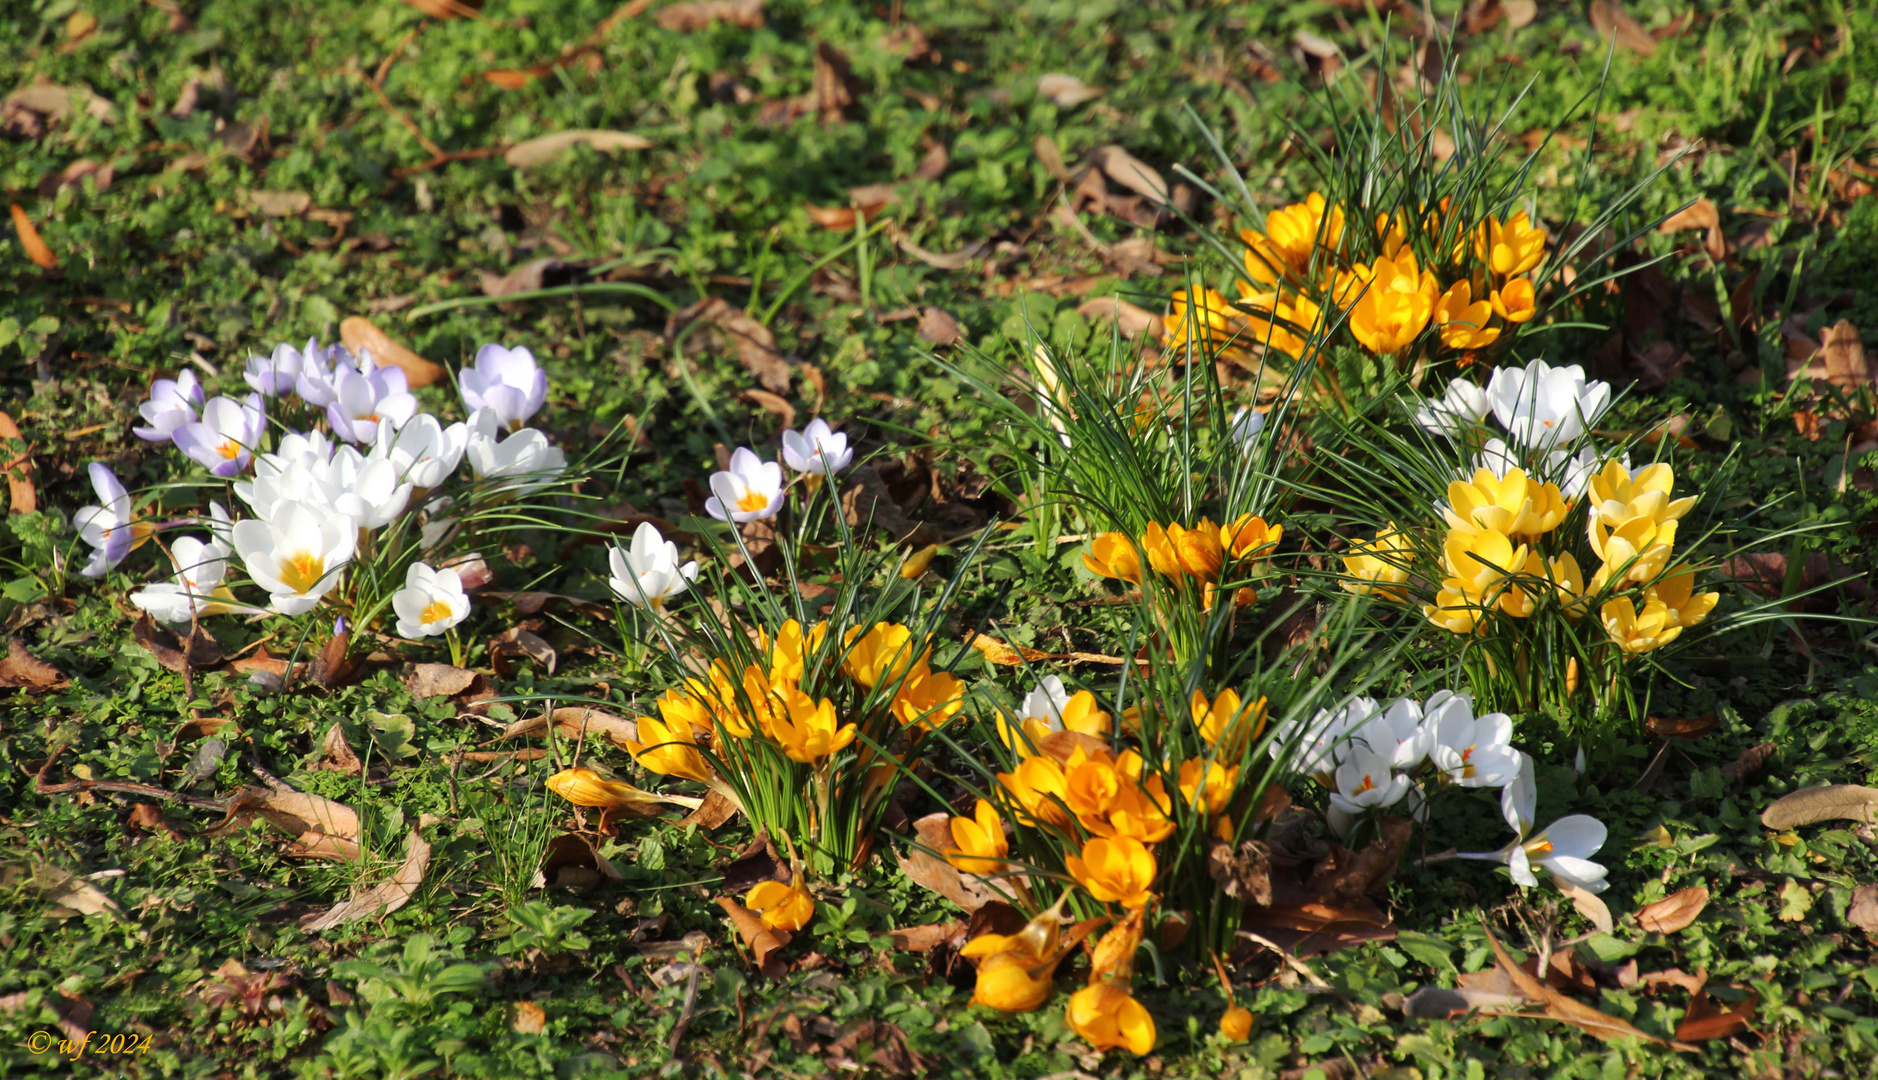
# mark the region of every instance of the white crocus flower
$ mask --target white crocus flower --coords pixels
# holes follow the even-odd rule
[[[527,427],[498,441],[492,431],[495,414],[487,409],[479,411],[472,420],[465,448],[465,456],[476,480],[520,481],[503,486],[524,494],[539,490],[549,485],[565,468],[565,455],[561,449],[552,445],[544,433]]]
[[[292,501],[277,502],[268,520],[242,520],[233,526],[233,546],[254,582],[269,593],[271,609],[284,615],[300,615],[312,609],[339,580],[345,564],[353,556],[359,526],[350,518],[331,509]]]
[[[322,348],[316,340],[310,340],[301,357],[300,368],[294,381],[294,390],[307,405],[323,410],[337,401],[337,380],[342,374],[359,372],[359,360],[349,350],[337,345]]]
[[[413,488],[409,481],[401,479],[397,466],[388,459],[360,454],[356,449],[348,446],[338,449],[329,467],[332,487],[337,493],[332,505],[336,510],[352,519],[361,527],[371,529],[383,528],[404,512]]]
[[[1266,414],[1250,407],[1242,406],[1232,416],[1229,426],[1229,435],[1239,446],[1242,451],[1250,451],[1266,423]]]
[[[524,347],[508,348],[494,344],[484,344],[479,349],[471,367],[463,369],[459,375],[459,389],[468,409],[473,412],[487,408],[493,412],[501,426],[516,430],[543,405],[548,388],[548,380],[530,350]]]
[[[784,463],[798,473],[820,476],[830,476],[847,468],[854,456],[846,434],[834,432],[824,420],[817,418],[809,422],[801,433],[791,429],[783,432],[781,439],[781,455]]]
[[[1071,696],[1058,675],[1043,677],[1019,703],[1018,717],[1020,721],[1028,719],[1040,721],[1052,731],[1062,731],[1064,726],[1064,713]]]
[[[1562,818],[1540,832],[1513,845],[1508,849],[1507,864],[1513,880],[1522,886],[1533,887],[1538,884],[1534,868],[1543,869],[1557,877],[1594,893],[1605,891],[1608,886],[1606,867],[1589,859],[1603,846],[1608,834],[1606,826],[1595,818],[1580,814]]]
[[[1362,743],[1370,750],[1387,758],[1394,770],[1405,773],[1413,771],[1426,759],[1433,741],[1433,732],[1424,722],[1424,707],[1406,696],[1392,702],[1364,724],[1351,741]],[[1428,700],[1437,709],[1449,691],[1439,691]]]
[[[1375,751],[1359,742],[1353,742],[1346,750],[1333,775],[1334,785],[1329,795],[1330,805],[1345,814],[1355,816],[1369,810],[1385,808],[1399,802],[1408,792],[1411,782],[1408,776],[1394,772],[1389,754]]]
[[[1488,413],[1489,408],[1486,392],[1474,383],[1457,377],[1449,385],[1442,399],[1428,402],[1416,412],[1414,419],[1418,426],[1432,433],[1454,438],[1481,423]]]
[[[1554,367],[1537,358],[1523,368],[1503,367],[1495,372],[1485,392],[1496,419],[1518,443],[1530,447],[1555,448],[1574,441],[1588,431],[1610,404],[1611,388],[1607,382],[1587,380],[1581,365]]]
[[[784,492],[781,464],[774,462],[762,462],[750,448],[740,447],[732,454],[727,470],[715,472],[709,479],[711,494],[704,507],[717,520],[741,523],[775,516],[781,507]]]
[[[419,561],[408,568],[405,586],[392,596],[392,607],[397,616],[396,631],[400,637],[412,639],[443,634],[464,620],[469,614],[471,602],[455,569],[435,569]]]
[[[635,531],[630,546],[623,548],[616,546],[609,548],[610,587],[622,599],[636,606],[659,610],[669,600],[683,594],[697,578],[699,566],[695,560],[680,564],[677,545],[664,539],[658,529],[649,522],[642,522]]]
[[[396,430],[381,426],[371,455],[391,461],[402,479],[418,489],[426,490],[438,487],[455,472],[462,460],[470,437],[469,425],[459,422],[444,427],[432,414],[420,413]]]
[[[99,461],[88,466],[88,474],[101,504],[82,507],[73,515],[72,524],[82,540],[94,551],[82,573],[85,577],[99,577],[118,565],[134,546],[143,542],[154,530],[150,524],[135,519],[131,499],[127,491],[112,471]]]
[[[199,420],[177,427],[170,435],[176,448],[209,469],[212,475],[222,478],[233,478],[245,471],[265,432],[266,420],[261,395],[251,393],[244,402],[220,395],[204,404]]]
[[[1463,694],[1453,694],[1436,705],[1425,706],[1426,722],[1430,724],[1433,737],[1429,758],[1447,780],[1465,787],[1500,787],[1509,782],[1519,770],[1519,754],[1510,745],[1512,726],[1510,717],[1502,713],[1494,713],[1475,718],[1472,711],[1472,698]]]
[[[269,356],[249,356],[243,375],[245,380],[253,390],[267,397],[273,397],[293,391],[303,368],[303,352],[288,344],[277,344]],[[305,352],[317,355],[319,347],[316,339],[309,339]]]
[[[197,420],[199,411],[204,402],[204,391],[194,372],[185,368],[175,379],[156,379],[151,385],[149,399],[139,405],[139,412],[146,426],[133,427],[133,434],[144,441],[159,442],[170,440],[176,430]]]
[[[251,609],[221,601],[214,594],[223,587],[230,550],[214,537],[206,542],[193,537],[180,537],[171,544],[170,553],[176,568],[176,574],[172,580],[151,584],[128,596],[131,603],[150,614],[156,620],[175,625],[187,625],[196,616]]]
[[[1523,840],[1532,827],[1536,806],[1536,780],[1532,758],[1523,751],[1517,751],[1519,763],[1515,774],[1501,790],[1501,807],[1503,816],[1518,837]]]
[[[1283,755],[1286,746],[1296,745],[1291,767],[1301,775],[1315,776],[1328,783],[1353,734],[1378,717],[1381,711],[1375,699],[1358,696],[1336,711],[1320,710],[1309,721],[1297,720],[1280,726],[1269,751],[1275,758]]]

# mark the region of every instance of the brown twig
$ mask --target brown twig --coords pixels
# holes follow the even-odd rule
[[[1278,954],[1285,963],[1315,987],[1328,990],[1329,985],[1292,953],[1261,935],[1250,931],[1240,930],[1238,935]]]
[[[375,96],[380,104],[392,117],[409,130],[421,145],[436,158],[444,157],[448,153],[427,137],[416,123],[406,114],[392,103],[380,85],[361,70],[353,68],[354,73],[358,75]]]
[[[381,89],[390,68],[406,48],[428,25],[428,20],[419,22],[381,62],[370,81]]]
[[[676,1058],[677,1049],[695,1014],[702,965],[695,960],[690,963],[690,972],[681,1013],[673,1029],[669,1053]]]

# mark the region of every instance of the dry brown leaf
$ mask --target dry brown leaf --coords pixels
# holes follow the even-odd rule
[[[406,858],[386,880],[358,893],[322,914],[303,919],[300,924],[302,929],[311,932],[321,932],[357,919],[395,912],[410,901],[421,884],[431,856],[431,845],[414,829],[408,834]]]
[[[1118,145],[1111,144],[1096,151],[1090,160],[1110,179],[1154,202],[1157,207],[1170,202],[1170,193],[1167,183],[1159,172]]]
[[[1208,849],[1207,872],[1228,897],[1268,906],[1274,901],[1270,876],[1271,867],[1269,847],[1262,841],[1249,839],[1240,843],[1236,849],[1229,842],[1215,841]]]
[[[341,341],[349,351],[369,350],[378,363],[394,365],[404,372],[408,385],[414,388],[432,385],[444,377],[445,371],[443,367],[424,358],[392,339],[365,317],[353,316],[342,320],[340,324]]]
[[[1542,1003],[1548,1016],[1569,1024],[1600,1040],[1611,1041],[1627,1038],[1684,1051],[1694,1051],[1694,1047],[1678,1042],[1667,1041],[1648,1034],[1625,1021],[1601,1012],[1550,988],[1516,964],[1492,932],[1487,929],[1486,936],[1499,964],[1518,991],[1531,1001]]]
[[[1727,250],[1726,240],[1722,232],[1718,208],[1710,199],[1702,198],[1667,219],[1659,226],[1659,233],[1669,233],[1689,229],[1701,229],[1705,231],[1704,247],[1711,258],[1719,262],[1726,256]]]
[[[1719,713],[1711,712],[1697,716],[1686,718],[1677,718],[1649,717],[1646,721],[1646,729],[1650,734],[1659,738],[1672,738],[1695,739],[1715,728]]]
[[[1340,49],[1336,43],[1322,36],[1301,28],[1294,34],[1294,41],[1298,47],[1311,56],[1321,59],[1331,59],[1340,56]]]
[[[954,270],[962,268],[984,253],[988,245],[981,241],[975,241],[967,244],[956,252],[948,253],[937,253],[929,251],[913,243],[909,238],[902,235],[895,238],[897,246],[903,251],[926,264],[941,269]]]
[[[1515,1008],[1525,1001],[1521,994],[1463,986],[1452,989],[1424,986],[1403,1001],[1402,1010],[1405,1016],[1412,1019],[1453,1019],[1475,1010],[1494,1011]]]
[[[787,393],[791,382],[791,367],[776,347],[774,335],[759,321],[729,304],[721,297],[708,297],[672,315],[667,327],[667,341],[672,340],[687,326],[700,321],[711,325],[727,338],[740,363],[757,378],[762,387],[774,393]]]
[[[927,306],[922,310],[918,324],[917,331],[921,339],[935,346],[948,346],[963,340],[963,335],[956,318],[944,309],[936,306]]]
[[[363,771],[363,763],[346,739],[341,724],[336,722],[329,727],[321,743],[322,759],[313,767],[318,770],[340,771],[349,775]]]
[[[93,177],[96,187],[100,190],[108,189],[115,177],[115,169],[112,164],[102,163],[90,158],[77,158],[57,173],[47,175],[38,185],[38,192],[45,197],[55,197],[59,191],[67,187],[77,187],[86,176]]]
[[[1848,394],[1873,383],[1873,373],[1869,367],[1859,331],[1850,322],[1842,320],[1827,330],[1821,343],[1820,352],[1826,378],[1836,387]]]
[[[1640,976],[1638,980],[1644,987],[1653,989],[1659,986],[1677,986],[1692,995],[1701,994],[1707,983],[1706,970],[1699,968],[1697,973],[1692,975],[1677,968],[1645,973]]]
[[[553,709],[552,722],[557,733],[565,737],[600,736],[617,748],[630,752],[630,744],[639,742],[636,724],[633,720],[596,709],[569,706]],[[545,714],[512,722],[497,739],[506,739],[535,734],[546,731],[551,718]]]
[[[965,922],[954,922],[889,930],[886,934],[896,948],[912,952],[928,952],[940,944],[957,939],[966,931]]]
[[[31,262],[44,269],[52,269],[58,267],[58,259],[48,245],[44,242],[29,215],[18,203],[11,203],[10,208],[13,224],[22,249]]]
[[[1854,889],[1852,900],[1847,911],[1846,920],[1872,936],[1878,936],[1878,885],[1861,885]]]
[[[68,914],[85,915],[105,914],[117,918],[123,918],[123,911],[111,898],[86,879],[54,865],[34,860],[30,867],[33,882],[48,903]],[[0,878],[0,884],[12,885],[11,874]]]
[[[1723,766],[1721,770],[1724,776],[1737,783],[1758,772],[1775,752],[1775,744],[1770,742],[1755,745],[1744,750],[1735,761]]]
[[[756,405],[779,418],[781,425],[785,428],[794,428],[796,415],[796,407],[786,399],[777,394],[764,390],[751,388],[740,392],[739,397]]]
[[[557,258],[547,257],[529,261],[504,276],[486,272],[479,273],[479,282],[484,295],[494,297],[506,297],[517,293],[537,291],[543,287],[545,274],[561,268],[564,264]]]
[[[296,838],[297,844],[286,853],[296,856],[351,861],[359,857],[360,851],[356,839],[360,828],[358,816],[349,806],[323,797],[290,790],[247,788],[237,793],[228,803],[225,820],[207,833],[211,837],[224,835],[260,816]]]
[[[751,954],[754,966],[768,978],[781,978],[787,971],[787,966],[777,954],[790,940],[789,932],[769,929],[755,913],[731,897],[720,897],[717,902],[726,912],[734,928]]]
[[[404,0],[405,3],[431,17],[440,19],[465,18],[477,17],[480,0],[472,4],[463,0]]]
[[[1676,1038],[1690,1043],[1725,1038],[1748,1027],[1758,1004],[1758,995],[1749,990],[1746,998],[1731,1009],[1723,1010],[1704,992],[1695,993],[1684,1018],[1676,1029]]]
[[[608,153],[623,150],[633,151],[649,149],[654,144],[644,137],[630,132],[610,130],[579,129],[558,132],[530,139],[514,145],[503,153],[505,163],[518,168],[532,168],[556,159],[577,145],[587,145],[597,152]]]
[[[198,626],[192,627],[187,638],[183,638],[170,628],[156,623],[147,612],[140,615],[133,627],[133,639],[150,652],[162,666],[171,671],[181,672],[188,668],[205,668],[222,662],[223,656],[218,644],[205,627]]]
[[[32,478],[32,461],[30,453],[24,451],[4,464],[9,491],[9,513],[31,513],[37,510],[36,488]],[[24,439],[15,421],[6,412],[0,412],[0,443],[24,443]]]
[[[727,822],[740,811],[737,803],[717,790],[710,790],[700,805],[689,814],[677,822],[677,828],[682,829],[694,825],[707,832],[715,830]]]
[[[1049,73],[1040,77],[1037,84],[1037,92],[1060,108],[1069,109],[1104,94],[1104,89],[1090,86],[1075,76],[1062,73]]]
[[[1878,821],[1878,789],[1856,785],[1833,785],[1824,787],[1811,787],[1790,793],[1767,807],[1761,817],[1764,826],[1777,832],[1826,820]]]
[[[1071,183],[1071,175],[1068,171],[1056,142],[1046,133],[1037,136],[1033,142],[1033,150],[1039,161],[1054,178],[1066,184]]]
[[[1646,57],[1654,54],[1657,42],[1625,9],[1620,0],[1593,0],[1589,12],[1591,22],[1600,35],[1607,39],[1615,37],[1618,45]]]
[[[1693,886],[1681,890],[1638,910],[1636,917],[1643,930],[1653,933],[1667,934],[1682,930],[1692,924],[1706,906],[1710,897],[1709,891],[1703,886]]]
[[[528,659],[541,666],[547,674],[553,674],[558,662],[558,655],[551,644],[532,631],[517,625],[490,639],[487,644],[487,654],[497,677],[508,677],[515,659]]]
[[[949,164],[949,153],[944,143],[935,143],[922,157],[920,164],[915,168],[914,177],[935,182],[943,177]]]
[[[510,1025],[512,1030],[519,1034],[534,1035],[542,1034],[545,1030],[547,1017],[544,1008],[538,1003],[531,1001],[523,1001],[512,1004],[510,1012]]]
[[[1145,335],[1158,339],[1164,334],[1165,323],[1161,317],[1138,306],[1116,297],[1103,299],[1089,299],[1077,307],[1077,313],[1089,319],[1114,319],[1118,330],[1124,338],[1132,339]]]
[[[433,663],[423,663],[415,665],[402,681],[413,698],[420,699],[443,696],[454,696],[470,689],[479,677],[475,672],[445,664]]]
[[[25,689],[34,692],[41,692],[65,685],[65,676],[52,665],[32,656],[20,639],[14,638],[9,641],[7,655],[0,659],[0,687]]]
[[[306,212],[312,205],[312,197],[305,192],[295,191],[251,190],[244,193],[247,201],[266,217],[292,217]]]
[[[809,98],[820,121],[825,124],[840,123],[844,118],[845,110],[854,103],[857,89],[850,65],[845,55],[825,42],[819,41],[815,44],[812,88]]]
[[[665,30],[677,32],[695,32],[720,22],[734,26],[754,29],[764,26],[763,0],[687,0],[660,9],[654,17],[659,26]]]
[[[951,814],[941,811],[923,817],[914,822],[917,844],[898,860],[902,870],[912,882],[949,900],[969,914],[1003,895],[978,875],[961,872],[942,856],[931,853],[955,850],[950,830]]]
[[[1575,909],[1602,933],[1609,934],[1614,931],[1614,920],[1609,908],[1601,898],[1587,889],[1555,874],[1552,879],[1553,883],[1572,903]]]

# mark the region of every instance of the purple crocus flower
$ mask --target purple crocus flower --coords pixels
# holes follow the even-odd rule
[[[131,498],[123,485],[107,466],[95,461],[87,470],[101,504],[85,506],[74,514],[73,524],[82,540],[93,549],[92,557],[81,573],[87,577],[99,577],[122,561],[137,541],[148,536],[148,526],[133,523]]]
[[[328,421],[334,435],[340,439],[363,444],[374,443],[381,424],[397,429],[412,418],[417,410],[416,397],[408,392],[406,378],[402,370],[394,366],[380,367],[373,366],[369,353],[360,353],[361,371],[338,369],[335,379],[336,400],[327,406]]]
[[[501,424],[515,431],[542,406],[548,387],[548,380],[528,348],[522,347],[512,349],[494,344],[484,344],[479,349],[472,366],[459,372],[459,387],[468,410],[473,413],[484,407],[493,410]]]
[[[150,398],[139,405],[139,412],[148,426],[133,427],[133,433],[145,441],[156,442],[168,441],[177,429],[196,420],[204,399],[204,392],[194,372],[185,368],[175,379],[157,379],[151,385]]]
[[[264,402],[259,394],[250,394],[244,403],[222,395],[210,400],[203,408],[201,419],[177,429],[172,436],[176,447],[218,477],[228,478],[240,475],[247,467],[261,440],[265,427]]]
[[[267,397],[273,397],[293,391],[303,368],[303,352],[289,344],[281,343],[274,348],[270,356],[252,356],[248,358],[244,378],[253,390]],[[305,354],[319,355],[320,348],[316,339],[308,339]]]

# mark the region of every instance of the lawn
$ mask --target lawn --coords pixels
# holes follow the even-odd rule
[[[39,0],[0,8],[0,173],[13,223],[0,231],[0,390],[11,497],[0,562],[0,1076],[397,1077],[932,1075],[1039,1077],[1871,1076],[1877,1058],[1878,722],[1878,369],[1859,337],[1878,330],[1878,13],[1865,4],[1694,0],[1402,2],[707,2]],[[1416,558],[1451,559],[1475,442],[1412,420],[1418,401],[1542,358],[1613,388],[1585,442],[1674,467],[1682,558],[1719,603],[1679,639],[1643,628],[1664,578],[1619,619],[1519,590],[1457,633],[1355,580],[1367,537],[1425,520]],[[1545,229],[1546,263],[1474,279],[1497,341],[1422,309],[1397,353],[1380,296],[1437,286],[1366,270],[1342,320],[1313,321],[1319,281],[1287,276],[1225,318],[1258,341],[1208,341],[1192,295],[1246,278],[1238,232],[1320,190],[1353,208],[1377,177],[1423,199],[1412,247],[1447,272],[1475,249],[1430,222],[1520,208]],[[1512,846],[1497,789],[1432,751],[1394,811],[1303,758],[1313,716],[1452,688],[1508,714],[1539,823],[1595,816],[1609,889],[1512,880],[1545,835]],[[366,449],[416,410],[457,426],[464,478],[351,486],[349,510],[293,518],[346,573],[320,607],[296,573],[255,499],[300,507],[327,474],[265,471],[250,442],[317,425]],[[410,385],[325,407],[319,384],[270,397],[249,438],[139,437],[158,378],[245,400],[265,359],[310,341],[368,349]],[[1176,812],[1139,891],[1066,830],[1119,852],[1138,821],[1025,798],[996,772],[1097,763],[1135,792],[1109,745],[1160,746]],[[789,649],[823,690],[749,691],[774,754],[731,762],[725,717],[700,719],[710,766],[665,739],[686,676],[779,663]],[[215,503],[237,512],[227,598],[262,610],[146,618]],[[997,1008],[982,942],[1042,925],[1062,892],[1073,894],[1041,1008]],[[96,462],[119,480],[158,538],[88,576]],[[1153,1025],[1152,1047],[1097,1050],[1071,999],[1089,980],[1130,991]],[[1626,504],[1580,474],[1562,509],[1578,550],[1631,542]],[[1015,730],[1049,677],[1095,694],[1102,724],[1078,730],[1072,697],[1033,738]],[[546,396],[495,386],[489,344],[532,352]],[[446,548],[468,558],[405,610],[406,565]],[[1224,811],[1179,768],[1233,757]],[[1186,531],[1170,523],[1244,511],[1277,533]],[[1508,525],[1484,507],[1472,516],[1538,552],[1560,521]],[[733,453],[744,446],[800,475],[785,495]],[[820,416],[848,439],[794,456],[794,435]],[[782,638],[821,618],[858,628],[852,641]],[[1519,323],[1512,276],[1536,275],[1540,316]],[[909,667],[882,628],[902,624],[932,653]],[[1390,225],[1349,214],[1350,243],[1387,244]],[[760,887],[813,907],[793,920]]]

